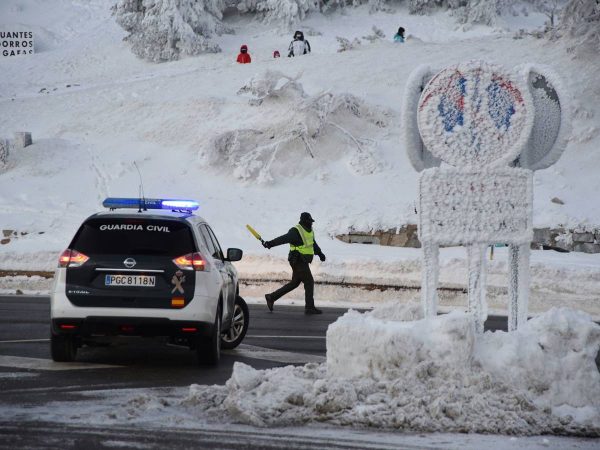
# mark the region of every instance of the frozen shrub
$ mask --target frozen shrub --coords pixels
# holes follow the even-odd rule
[[[371,174],[381,169],[382,163],[375,157],[374,150],[377,141],[373,138],[379,133],[379,129],[387,126],[389,113],[378,108],[367,105],[363,100],[350,94],[340,94],[324,93],[308,97],[298,81],[299,76],[293,78],[276,71],[268,71],[253,78],[237,92],[255,95],[250,104],[255,106],[283,108],[289,112],[279,121],[257,129],[240,129],[227,131],[216,136],[208,147],[199,154],[201,163],[231,172],[234,177],[244,181],[271,182],[282,176],[293,176],[301,174],[303,170],[313,171],[328,161],[344,158],[352,172],[359,174]],[[265,99],[277,99],[277,102],[266,102]]]
[[[130,34],[125,39],[131,46],[133,53],[139,57],[150,61],[157,62],[176,60],[183,56],[190,56],[206,53],[213,53],[220,52],[220,47],[208,39],[214,35],[229,31],[221,22],[224,5],[224,0],[120,0],[113,8],[117,23]]]
[[[383,39],[386,37],[384,32],[380,29],[374,25],[372,28],[372,34],[365,36],[363,36],[363,39],[368,40],[366,41],[372,42]]]
[[[336,36],[336,40],[338,41],[339,45],[337,52],[342,52],[354,49],[355,48],[361,44],[360,40],[357,38],[351,41],[348,39],[342,37]]]
[[[261,75],[253,77],[243,86],[237,92],[238,95],[248,93],[255,97],[250,100],[250,104],[255,106],[261,104],[265,99],[269,97],[273,98],[286,96],[297,97],[304,97],[305,95],[302,85],[296,81],[301,77],[301,73],[293,78],[286,75],[278,71],[268,70]]]

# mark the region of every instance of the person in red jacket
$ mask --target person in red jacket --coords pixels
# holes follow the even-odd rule
[[[240,49],[240,53],[237,57],[237,62],[241,64],[244,64],[251,63],[251,57],[249,53],[248,54],[248,49],[247,45],[242,45]]]

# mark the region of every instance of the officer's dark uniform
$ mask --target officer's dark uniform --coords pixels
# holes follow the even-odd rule
[[[268,307],[272,311],[274,302],[281,297],[296,288],[302,283],[304,284],[305,294],[305,314],[319,314],[323,312],[314,306],[314,282],[309,265],[313,259],[313,254],[304,254],[294,248],[302,247],[305,243],[300,231],[296,227],[292,227],[286,234],[269,241],[264,242],[264,247],[269,248],[285,244],[290,244],[291,248],[288,259],[293,271],[292,280],[288,283],[272,293],[265,295]],[[325,261],[325,256],[314,239],[314,235],[312,232],[312,224],[314,221],[309,213],[303,212],[300,217],[299,225],[304,228],[303,235],[308,233],[312,236],[314,253],[321,261]]]

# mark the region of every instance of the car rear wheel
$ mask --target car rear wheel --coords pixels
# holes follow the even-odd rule
[[[75,336],[71,335],[61,335],[51,334],[51,356],[54,361],[59,362],[71,362],[75,359],[77,351],[77,346]]]
[[[202,336],[198,338],[198,344],[196,349],[197,353],[198,361],[200,365],[217,365],[220,359],[221,339],[220,340],[221,332],[221,307],[219,304],[211,336],[207,337]]]
[[[234,306],[232,322],[230,328],[221,335],[221,346],[225,349],[232,349],[237,347],[241,343],[245,336],[249,325],[249,312],[248,307],[243,297],[237,296]]]

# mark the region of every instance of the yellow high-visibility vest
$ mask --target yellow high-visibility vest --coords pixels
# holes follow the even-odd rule
[[[299,224],[294,227],[298,230],[304,245],[299,246],[295,246],[290,243],[290,251],[297,251],[303,255],[314,255],[314,231],[306,231],[303,227]]]

